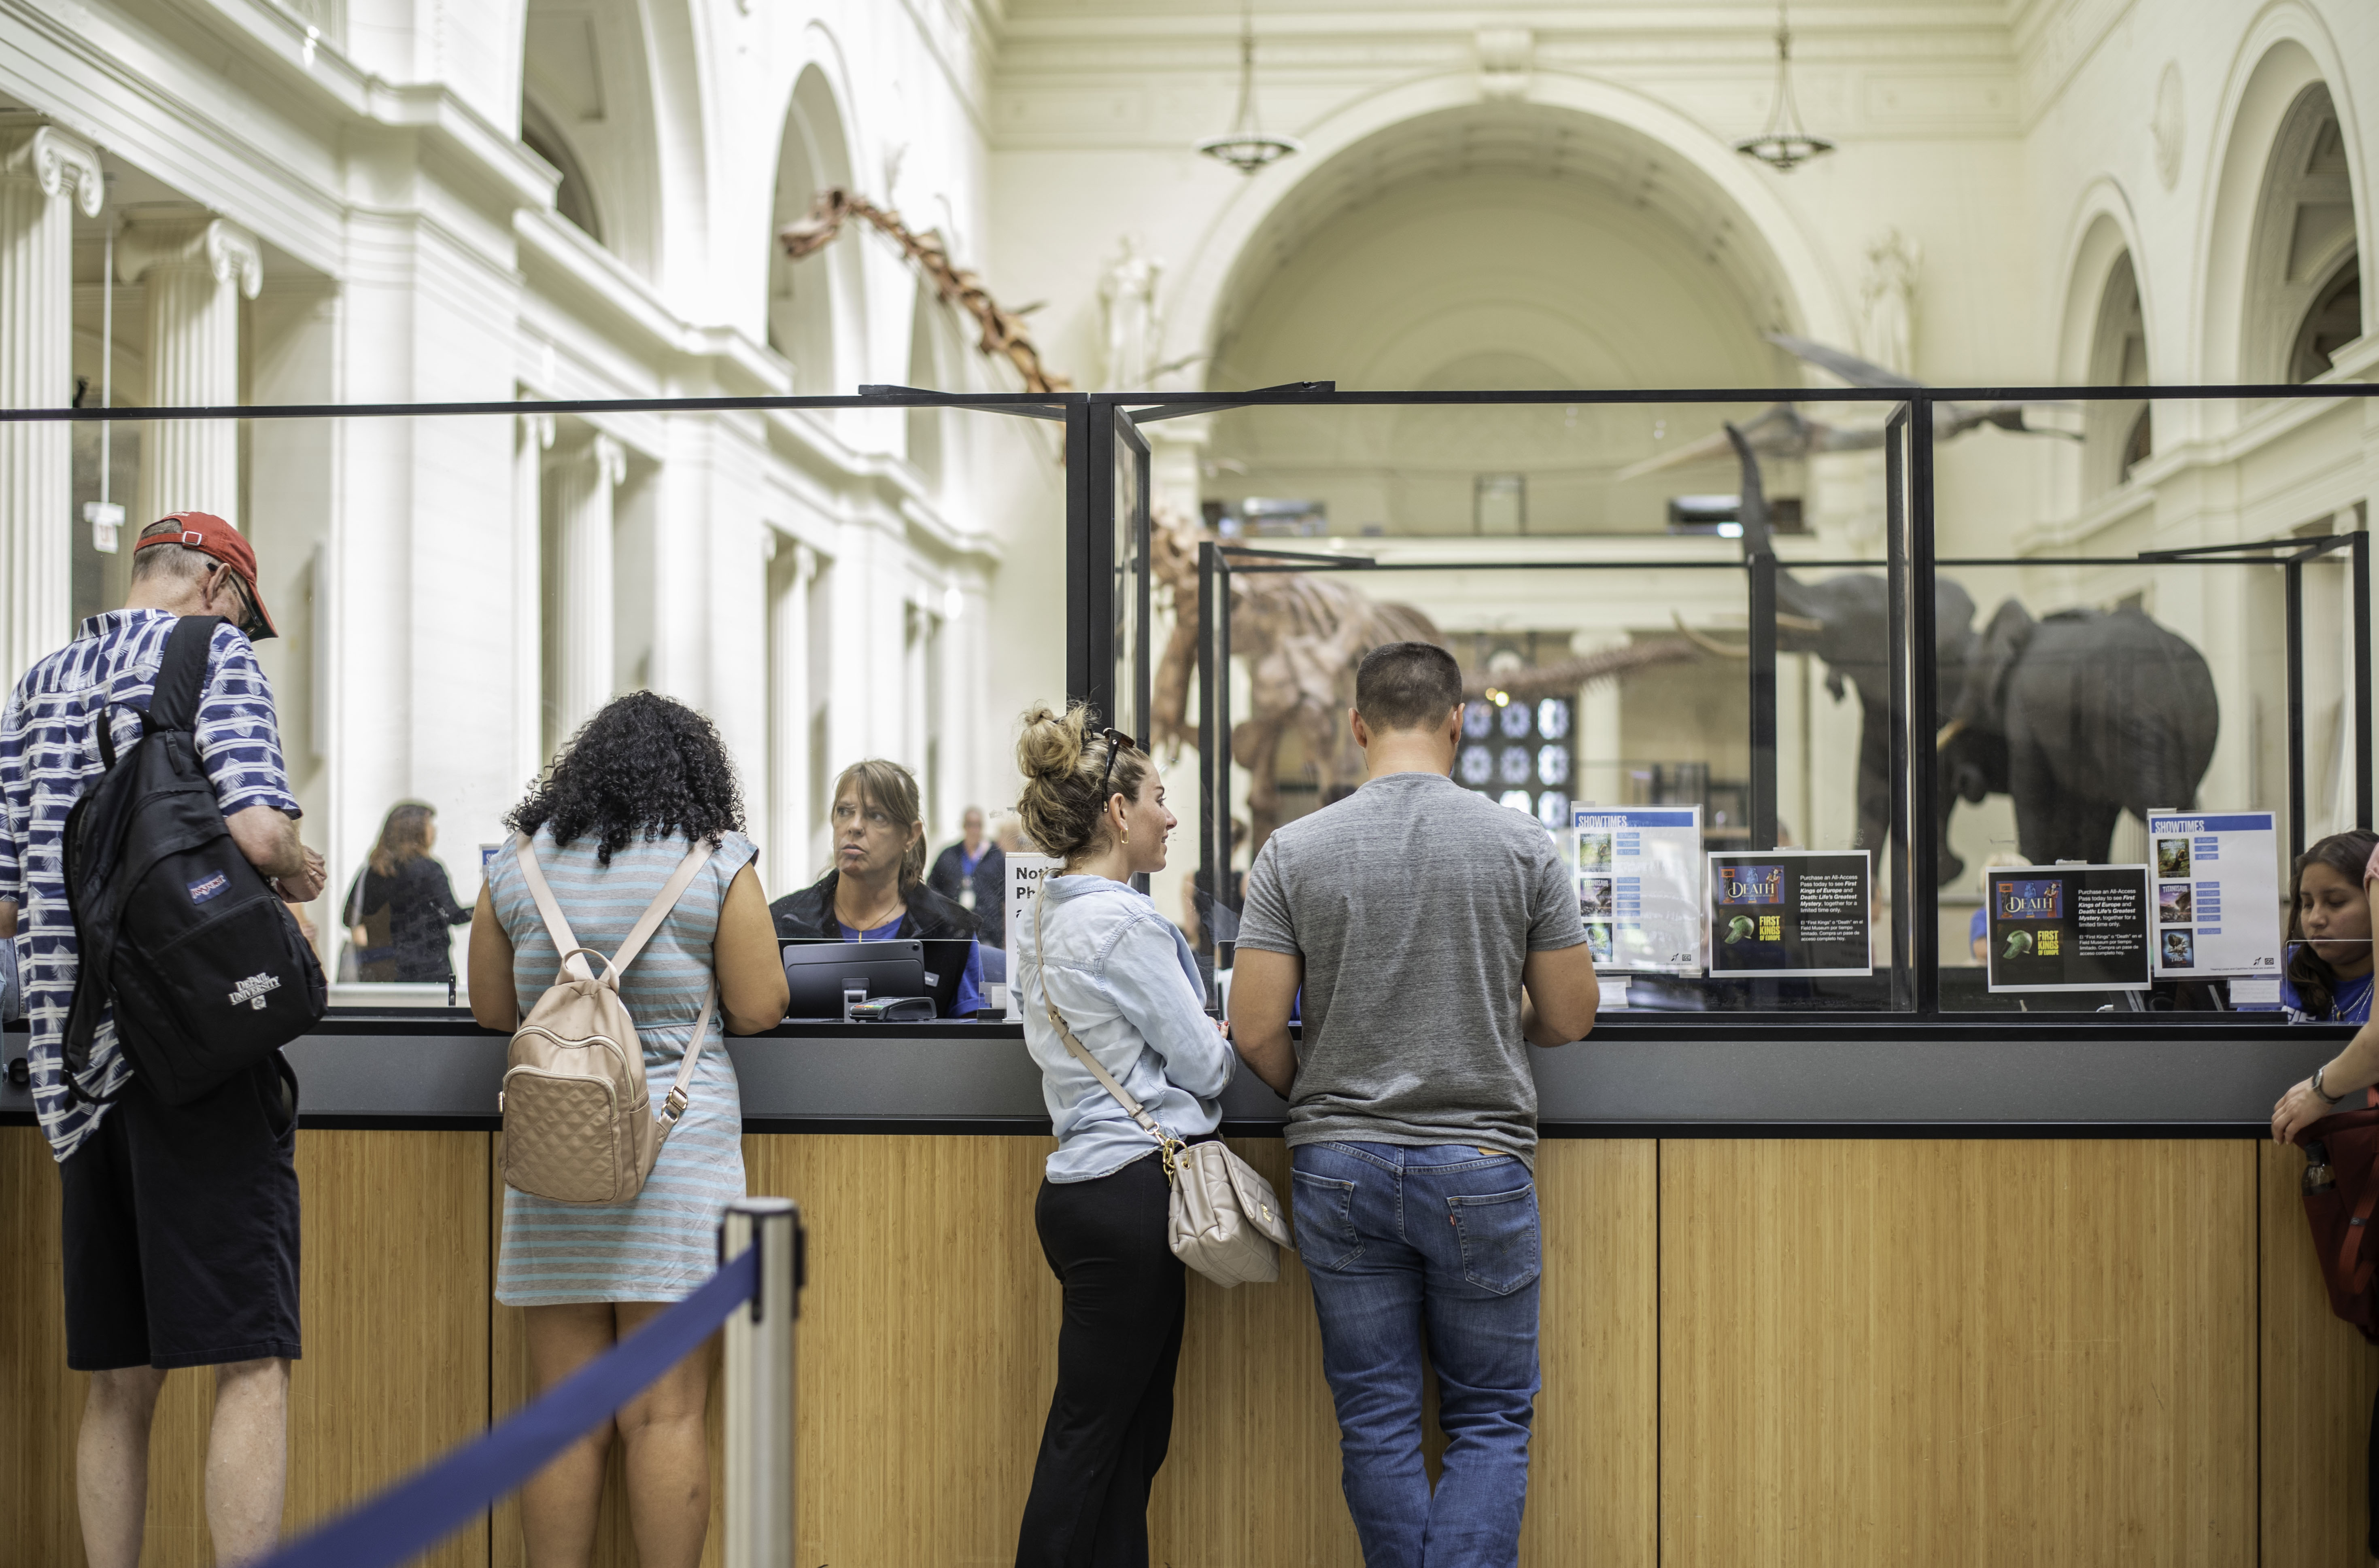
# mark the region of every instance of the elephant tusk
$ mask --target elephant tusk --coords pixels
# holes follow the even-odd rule
[[[1780,611],[1773,618],[1778,628],[1808,633],[1818,633],[1825,629],[1823,621]]]
[[[1937,734],[1936,742],[1937,750],[1946,749],[1967,727],[1967,721],[1962,718],[1954,718],[1943,726]]]
[[[1706,652],[1721,657],[1734,658],[1748,658],[1750,653],[1746,647],[1733,646],[1693,629],[1683,621],[1681,614],[1673,611],[1673,619],[1679,632],[1697,646]]]

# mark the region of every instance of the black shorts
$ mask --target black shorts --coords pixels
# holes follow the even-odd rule
[[[68,1367],[83,1372],[141,1366],[167,1369],[299,1357],[299,1193],[293,1162],[297,1083],[277,1053],[194,1103],[166,1107],[149,1095],[138,1076],[60,1169],[63,1188],[63,1254]]]

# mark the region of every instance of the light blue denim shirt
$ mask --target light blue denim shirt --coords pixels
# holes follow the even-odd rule
[[[1220,1122],[1219,1095],[1235,1070],[1236,1055],[1202,1010],[1203,992],[1187,940],[1145,896],[1123,883],[1090,874],[1049,878],[1042,919],[1049,947],[1048,992],[1079,1041],[1165,1128],[1179,1138],[1213,1132]],[[1043,1073],[1044,1094],[1060,1145],[1045,1164],[1048,1180],[1064,1183],[1105,1176],[1153,1151],[1154,1142],[1069,1050],[1048,1019],[1034,920],[1029,908],[1009,923],[1012,967],[1028,1048]]]

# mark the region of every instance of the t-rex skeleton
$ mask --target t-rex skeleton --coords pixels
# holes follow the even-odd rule
[[[1445,645],[1446,639],[1426,613],[1410,605],[1374,602],[1338,573],[1234,573],[1230,625],[1233,656],[1247,660],[1250,713],[1231,730],[1231,760],[1249,772],[1250,854],[1258,850],[1281,819],[1276,759],[1283,740],[1293,731],[1303,737],[1325,805],[1360,786],[1366,766],[1344,717],[1353,704],[1356,670],[1366,652],[1387,642],[1413,640]],[[1198,545],[1216,536],[1159,508],[1152,521],[1152,566],[1155,581],[1171,593],[1174,624],[1153,682],[1153,738],[1171,760],[1198,737],[1188,718],[1190,688],[1196,666],[1200,585]],[[1649,666],[1698,657],[1684,639],[1660,638],[1624,645],[1594,654],[1469,681],[1466,694],[1476,699],[1492,689],[1517,699],[1575,694],[1583,687]]]
[[[778,237],[791,258],[798,260],[824,247],[837,236],[847,218],[863,221],[900,245],[905,256],[934,285],[939,298],[966,311],[979,326],[978,349],[986,356],[1008,359],[1021,375],[1027,392],[1048,393],[1070,390],[1070,379],[1047,368],[1022,320],[1023,312],[1005,309],[993,298],[976,273],[953,263],[938,233],[917,234],[897,214],[839,187],[816,192],[808,214],[781,230]]]

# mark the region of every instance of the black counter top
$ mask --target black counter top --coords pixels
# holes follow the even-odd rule
[[[1532,1050],[1545,1137],[2252,1137],[2265,1126],[2274,1098],[2351,1038],[2351,1028],[2171,1015],[2041,1015],[2024,1019],[1676,1015],[1609,1019],[1588,1041],[1553,1051]],[[1048,1135],[1039,1078],[1016,1024],[948,1022],[919,1025],[797,1024],[731,1041],[747,1131]],[[427,1014],[337,1016],[287,1049],[301,1081],[305,1127],[493,1129],[506,1040],[443,1009]],[[1243,1068],[1224,1096],[1226,1131],[1276,1135],[1286,1106]],[[0,1126],[31,1123],[29,1092],[0,1082]],[[22,1026],[6,1035],[6,1055],[23,1054]]]

